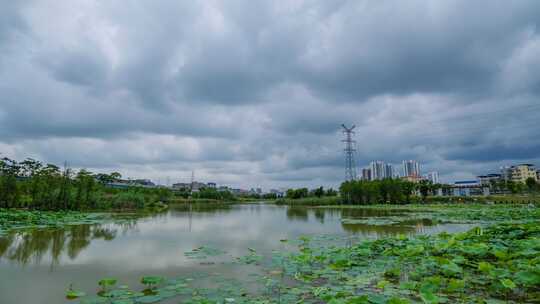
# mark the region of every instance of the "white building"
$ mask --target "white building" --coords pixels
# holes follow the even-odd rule
[[[393,166],[390,164],[385,164],[385,167],[384,178],[392,178],[394,177],[394,173]]]
[[[420,167],[418,162],[414,160],[405,160],[401,163],[403,163],[403,176],[406,177],[419,177],[420,175]]]
[[[385,176],[385,163],[382,161],[372,161],[370,164],[371,178],[372,182],[374,180],[380,180],[384,178]]]

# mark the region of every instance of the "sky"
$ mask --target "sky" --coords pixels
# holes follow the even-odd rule
[[[102,0],[41,1],[24,0],[3,2],[0,12],[0,156],[22,160],[28,157],[96,172],[118,171],[126,178],[149,178],[162,184],[189,181],[194,170],[196,180],[246,188],[338,186],[345,176],[341,124],[356,125],[357,159],[359,170],[374,159],[399,164],[405,159],[419,160],[422,172],[439,171],[442,180],[448,182],[497,171],[501,165],[521,163],[540,164],[540,1],[471,1],[467,0],[439,1],[298,1],[252,1]]]

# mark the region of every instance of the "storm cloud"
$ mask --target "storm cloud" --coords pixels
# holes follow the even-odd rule
[[[99,171],[119,170],[124,176],[186,182],[194,169],[197,179],[244,187],[337,186],[344,177],[340,124],[356,124],[357,162],[360,168],[377,159],[399,164],[402,159],[418,159],[423,171],[438,170],[445,181],[495,171],[501,165],[525,162],[540,164],[540,1],[196,1],[49,1],[30,0],[9,2],[0,10],[0,154],[17,159],[29,157]]]

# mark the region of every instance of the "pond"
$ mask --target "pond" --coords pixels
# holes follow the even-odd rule
[[[168,277],[190,274],[223,274],[241,280],[249,281],[248,273],[255,271],[249,267],[240,267],[225,263],[204,263],[184,254],[201,246],[210,246],[225,251],[229,257],[245,256],[252,249],[263,255],[283,246],[281,240],[287,239],[292,240],[304,235],[324,235],[353,236],[359,238],[375,238],[399,234],[413,235],[465,231],[472,225],[456,224],[434,224],[428,220],[412,220],[399,224],[342,223],[343,218],[374,218],[392,216],[406,216],[405,211],[363,209],[315,208],[279,206],[261,203],[236,205],[175,207],[164,213],[148,217],[102,224],[69,226],[64,228],[37,229],[10,233],[0,237],[0,304],[21,303],[79,303],[65,299],[65,291],[71,283],[78,289],[93,295],[98,289],[97,282],[103,277],[114,277],[133,288],[140,287],[140,278],[145,275],[156,275]],[[162,303],[178,303],[178,300],[170,300]]]

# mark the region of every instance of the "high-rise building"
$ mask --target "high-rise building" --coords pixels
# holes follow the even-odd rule
[[[372,176],[371,177],[371,172],[370,168],[363,168],[362,171],[362,180],[369,181],[371,180]]]
[[[393,166],[390,164],[385,164],[384,168],[385,166],[384,178],[392,178],[394,177]]]
[[[403,176],[406,177],[419,177],[420,175],[420,167],[417,161],[413,160],[404,160],[403,163]]]
[[[370,164],[370,168],[369,168],[371,176],[371,180],[380,180],[386,178],[393,178],[394,174],[393,173],[393,166],[382,161],[372,161]]]
[[[433,171],[428,173],[427,172],[426,178],[434,184],[438,184],[440,183],[439,178],[439,173],[437,171]]]

